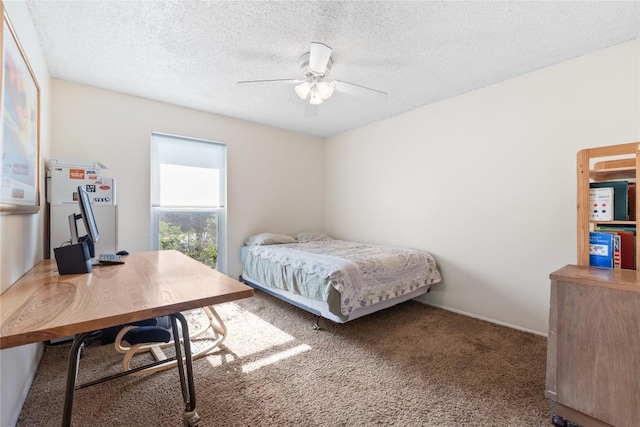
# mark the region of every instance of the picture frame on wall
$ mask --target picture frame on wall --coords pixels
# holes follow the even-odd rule
[[[0,167],[0,214],[36,214],[40,208],[40,87],[23,48],[5,10],[4,5],[0,1],[0,11],[2,15],[2,27],[0,33],[0,39],[2,63],[0,69],[0,80],[2,88],[0,132],[2,139],[0,143],[1,162]]]

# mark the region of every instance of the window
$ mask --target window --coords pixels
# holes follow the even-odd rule
[[[176,249],[222,272],[226,271],[226,207],[226,146],[222,143],[157,133],[151,134],[151,247],[155,250]]]

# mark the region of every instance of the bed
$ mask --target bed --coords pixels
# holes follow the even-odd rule
[[[424,294],[430,290],[430,286],[442,280],[433,255],[425,251],[401,247],[377,245],[333,239],[321,232],[304,232],[293,236],[271,233],[263,233],[249,237],[241,249],[242,273],[240,281],[317,315],[338,323],[343,323],[392,306]]]

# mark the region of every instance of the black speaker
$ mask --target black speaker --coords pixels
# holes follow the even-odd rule
[[[86,242],[82,242],[77,244],[54,248],[54,252],[59,274],[63,275],[68,274],[75,274],[88,273],[92,271],[91,257],[90,256],[89,249]]]

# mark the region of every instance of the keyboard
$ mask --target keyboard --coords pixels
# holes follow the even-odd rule
[[[101,254],[98,256],[98,260],[100,264],[123,264],[125,263],[124,259],[120,256],[115,254]]]

